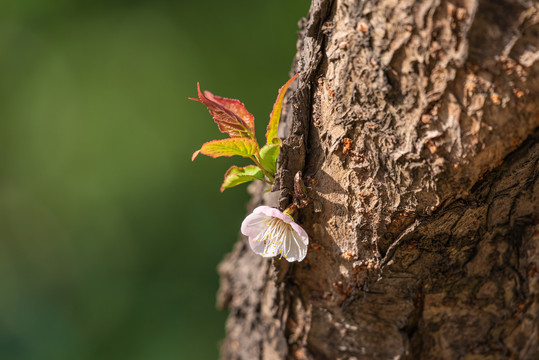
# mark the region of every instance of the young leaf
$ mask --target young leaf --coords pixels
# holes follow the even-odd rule
[[[260,162],[262,166],[272,174],[275,174],[276,170],[276,164],[279,153],[280,148],[280,144],[267,144],[261,148],[259,153],[260,157]]]
[[[246,157],[250,157],[256,153],[258,149],[258,145],[256,141],[248,138],[230,138],[228,139],[215,140],[204,143],[201,148],[194,153],[192,157],[192,162],[197,157],[199,153],[209,156],[213,158],[224,156],[229,157],[235,155]]]
[[[249,181],[256,180],[264,180],[264,176],[262,171],[256,166],[251,165],[244,167],[239,167],[233,166],[226,172],[224,181],[220,189],[221,192],[228,188],[230,188]]]
[[[191,98],[189,99],[203,103],[208,109],[218,127],[221,132],[226,133],[232,138],[243,137],[255,139],[254,116],[247,111],[243,103],[237,100],[224,98],[213,95],[210,91],[201,92],[199,84],[197,82],[198,98]]]
[[[269,123],[267,128],[266,137],[268,144],[273,143],[273,140],[276,136],[281,114],[282,104],[286,91],[291,84],[296,78],[299,74],[296,74],[286,83],[279,90],[278,95],[271,114]]]

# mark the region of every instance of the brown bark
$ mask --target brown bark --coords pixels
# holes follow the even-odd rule
[[[302,24],[294,70],[300,74],[295,91],[288,97],[282,132],[284,143],[275,193],[264,196],[261,184],[252,186],[252,207],[263,203],[284,208],[291,200],[292,179],[297,171],[317,180],[311,184],[312,203],[301,211],[299,220],[311,238],[309,253],[302,263],[289,264],[283,259],[266,260],[252,253],[242,238],[220,266],[221,282],[218,303],[231,310],[221,356],[227,359],[473,359],[539,359],[539,273],[538,176],[539,146],[539,5],[533,0],[465,0],[381,1],[316,0]]]

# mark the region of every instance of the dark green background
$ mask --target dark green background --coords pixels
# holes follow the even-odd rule
[[[308,0],[234,1],[147,1],[1,0],[0,5],[0,359],[212,359],[218,356],[219,341],[224,335],[225,312],[215,310],[215,295],[218,287],[217,264],[235,243],[248,198],[245,185],[218,193],[224,172],[234,162],[228,159],[211,159],[201,155],[193,164],[189,157],[205,141],[223,137],[202,105],[186,99],[196,95],[196,82],[218,95],[240,99],[255,116],[259,138],[263,135],[278,88],[286,82],[295,50],[297,21],[308,12]]]

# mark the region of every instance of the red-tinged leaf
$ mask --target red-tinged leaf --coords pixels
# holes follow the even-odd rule
[[[238,100],[234,99],[230,99],[214,95],[210,91],[205,91],[204,94],[210,100],[223,106],[227,109],[241,118],[245,123],[250,131],[254,132],[255,127],[254,120],[254,116],[250,113],[246,109],[244,104]]]
[[[230,188],[249,181],[256,180],[264,180],[264,176],[262,171],[257,166],[252,165],[244,167],[239,167],[233,166],[226,172],[225,176],[224,181],[220,189],[221,192],[228,188]]]
[[[226,133],[233,138],[242,137],[255,138],[254,120],[254,116],[247,111],[243,103],[237,100],[224,98],[213,95],[210,91],[201,92],[199,84],[197,82],[198,99],[194,98],[189,99],[203,103],[208,109],[218,127],[221,132]]]
[[[272,143],[274,138],[276,137],[282,109],[282,104],[286,91],[291,84],[296,78],[299,74],[296,74],[282,86],[279,90],[278,95],[271,114],[269,123],[267,128],[266,137],[268,144]]]
[[[215,158],[223,156],[229,157],[232,156],[237,155],[245,157],[249,157],[255,154],[258,150],[258,145],[256,141],[248,138],[230,138],[228,139],[215,140],[204,143],[201,148],[193,154],[192,159],[193,160],[197,157],[199,153]]]

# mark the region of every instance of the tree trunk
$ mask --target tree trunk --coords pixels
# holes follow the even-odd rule
[[[294,72],[300,73],[295,89],[290,91],[280,132],[286,143],[281,153],[279,172],[273,195],[263,195],[263,186],[253,184],[251,208],[263,203],[283,209],[291,200],[294,174],[302,170],[312,200],[297,219],[310,236],[309,253],[303,262],[289,264],[285,259],[266,260],[251,252],[245,238],[240,240],[220,266],[221,284],[217,303],[231,310],[221,356],[228,359],[538,359],[539,289],[538,163],[539,155],[539,6],[534,0],[382,0],[376,1],[314,0],[308,18],[302,21]]]

